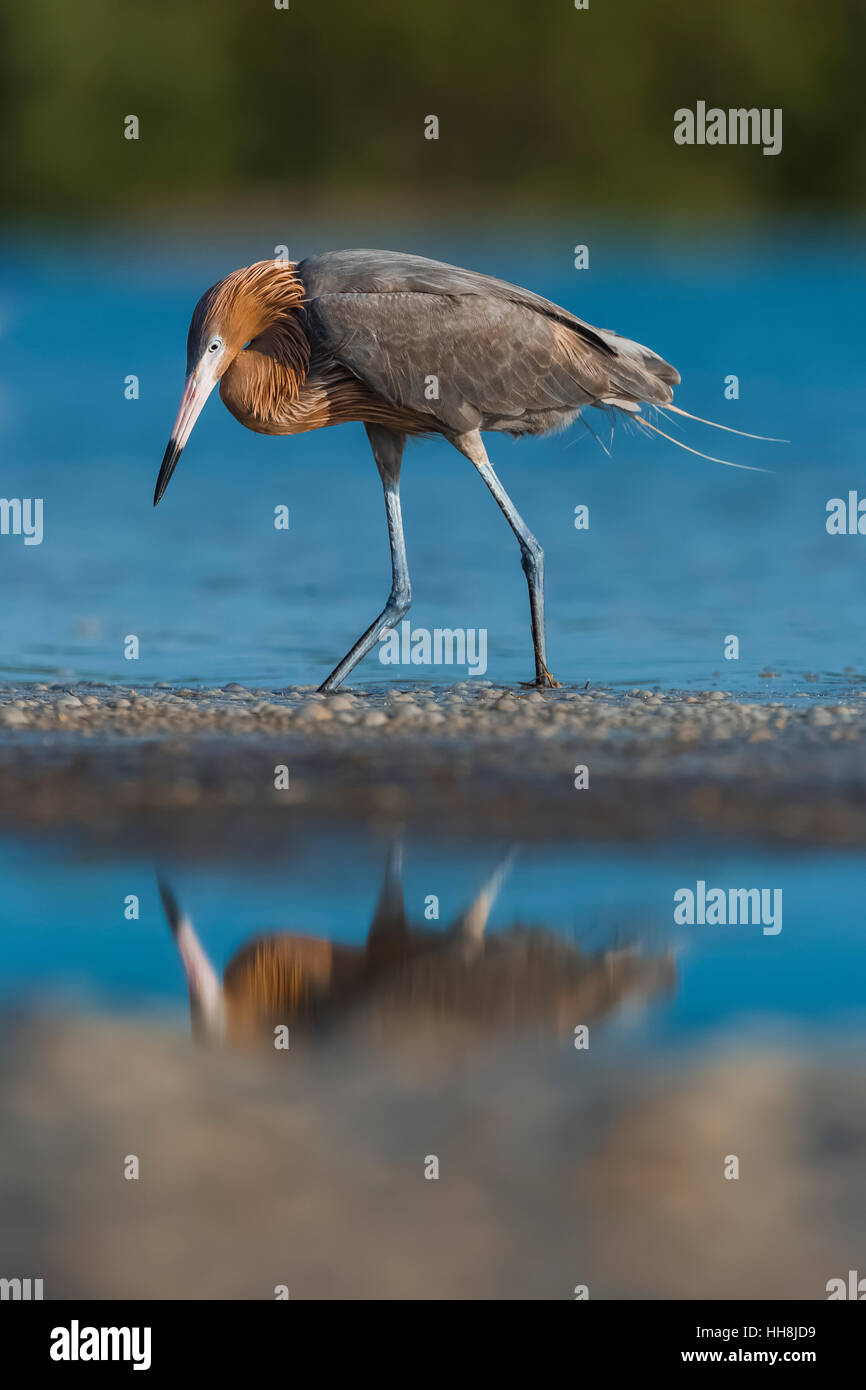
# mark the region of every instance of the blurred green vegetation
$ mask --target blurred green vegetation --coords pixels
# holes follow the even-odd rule
[[[584,12],[570,0],[291,0],[288,11],[264,0],[31,0],[6,6],[0,25],[0,194],[6,214],[53,219],[208,204],[231,208],[239,197],[276,194],[316,201],[395,198],[411,210],[483,203],[492,215],[584,208],[747,215],[786,209],[858,210],[866,200],[865,0],[592,0]],[[784,147],[779,157],[765,157],[759,147],[679,147],[673,142],[673,111],[701,99],[710,105],[783,108]],[[140,117],[140,140],[124,139],[124,116]],[[424,139],[424,116],[440,118],[440,140]]]

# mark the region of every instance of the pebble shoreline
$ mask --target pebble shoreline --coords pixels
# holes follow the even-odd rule
[[[516,689],[472,682],[441,689],[342,691],[326,696],[306,687],[278,693],[236,685],[202,690],[156,686],[148,689],[36,685],[7,688],[0,694],[0,736],[6,741],[18,733],[73,733],[82,737],[268,733],[298,732],[310,741],[346,737],[374,742],[404,737],[456,738],[468,742],[529,737],[545,740],[577,735],[594,742],[634,740],[687,747],[707,742],[766,742],[787,734],[810,740],[858,742],[866,736],[866,691],[850,695],[847,702],[817,703],[811,695],[766,703],[737,699],[722,691],[684,692]]]
[[[151,846],[213,855],[224,846],[281,854],[280,842],[297,825],[415,823],[422,831],[522,839],[653,839],[702,834],[801,845],[866,847],[866,693],[855,688],[772,701],[720,691],[676,692],[502,687],[474,682],[468,685],[343,691],[325,696],[308,687],[279,692],[230,685],[217,689],[23,685],[0,690],[0,822],[18,830],[53,827]],[[287,788],[274,785],[278,766],[291,769]]]

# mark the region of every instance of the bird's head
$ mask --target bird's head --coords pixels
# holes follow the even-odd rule
[[[188,332],[186,378],[178,413],[162,463],[154,495],[154,506],[161,500],[197,418],[211,392],[244,348],[266,331],[295,313],[302,303],[303,290],[292,263],[283,261],[263,261],[233,272],[208,290],[200,299],[194,311]]]

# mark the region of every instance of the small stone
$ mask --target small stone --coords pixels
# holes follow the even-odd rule
[[[405,702],[396,706],[392,711],[392,719],[401,722],[407,720],[412,720],[417,719],[423,716],[425,712],[414,703]]]
[[[29,723],[27,715],[20,709],[13,706],[8,706],[0,710],[0,722],[11,727],[19,727]]]
[[[810,712],[808,717],[810,723],[820,726],[832,725],[835,719],[829,710],[819,707],[815,707]]]
[[[325,722],[330,721],[334,718],[331,712],[325,705],[311,705],[306,710],[307,717],[317,722]]]

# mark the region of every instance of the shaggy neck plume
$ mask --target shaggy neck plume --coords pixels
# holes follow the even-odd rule
[[[264,261],[232,273],[206,294],[200,304],[190,331],[206,335],[209,327],[219,330],[236,355],[220,381],[220,395],[233,414],[241,409],[255,420],[267,422],[283,402],[295,400],[309,368],[310,346],[302,321],[303,288],[291,263]]]

